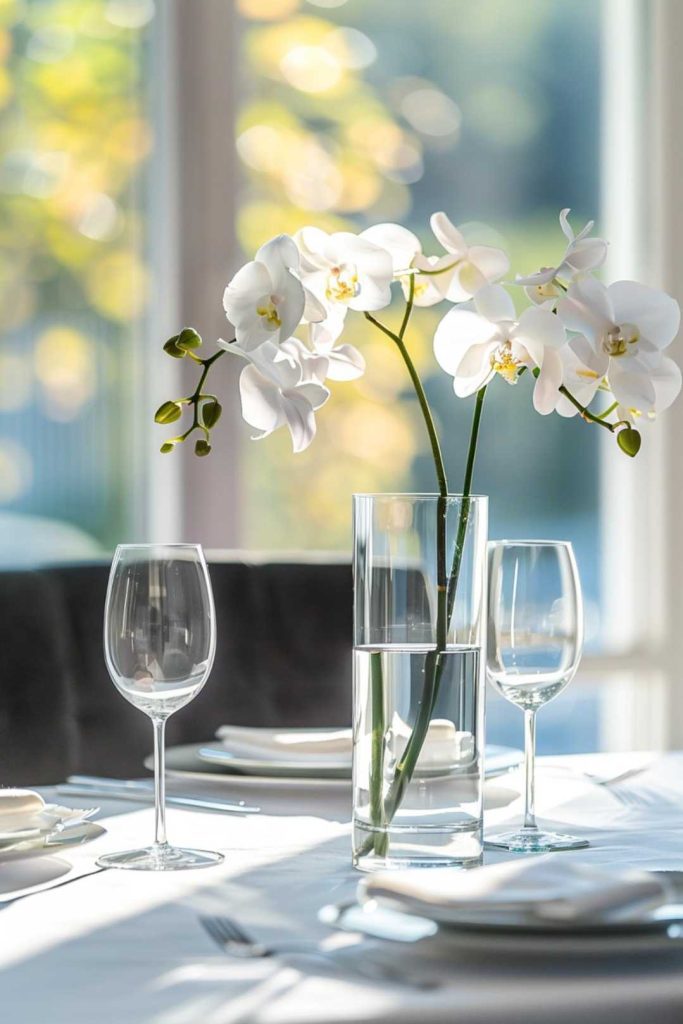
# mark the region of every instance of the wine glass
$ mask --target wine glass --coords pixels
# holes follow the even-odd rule
[[[97,862],[100,866],[146,870],[170,870],[205,867],[221,863],[223,854],[203,850],[174,848],[167,843],[165,823],[164,732],[167,718],[193,699],[203,687],[213,665],[216,637],[215,612],[209,575],[201,546],[186,544],[134,544],[118,546],[111,568],[105,608],[104,643],[107,668],[115,685],[127,700],[151,717],[154,729],[155,812],[155,837],[152,846],[101,856]]]
[[[535,727],[537,710],[562,692],[574,676],[581,657],[583,637],[583,615],[580,582],[571,544],[566,542],[505,540],[489,545],[489,579],[487,677],[501,695],[524,711],[525,733],[525,803],[523,828],[487,839],[487,845],[518,852],[537,852],[579,848],[589,845],[587,841],[568,835],[542,831],[537,827],[534,811]]]

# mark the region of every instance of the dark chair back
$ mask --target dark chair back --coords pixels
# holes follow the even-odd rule
[[[100,564],[51,568],[40,572],[0,573],[0,785],[51,783],[73,772],[127,776],[143,773],[142,762],[152,746],[149,721],[117,692],[106,671],[102,643],[104,606],[109,566]],[[352,580],[349,564],[302,562],[251,564],[243,561],[213,562],[209,565],[219,626],[215,665],[204,689],[192,703],[168,720],[167,737],[169,745],[210,740],[219,724],[286,726],[337,726],[350,724],[351,699]]]

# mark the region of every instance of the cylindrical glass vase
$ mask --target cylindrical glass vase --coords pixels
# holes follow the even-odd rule
[[[485,593],[486,587],[487,498],[414,494],[354,495],[354,632],[353,861],[360,870],[418,867],[473,866],[482,860]]]

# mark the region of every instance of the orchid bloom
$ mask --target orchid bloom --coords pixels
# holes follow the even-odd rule
[[[389,253],[392,259],[394,275],[400,279],[406,299],[410,293],[410,272],[415,270],[444,271],[437,274],[414,274],[413,302],[417,306],[428,307],[444,300],[444,293],[439,287],[439,279],[446,276],[453,262],[452,258],[449,254],[429,257],[423,255],[420,241],[412,232],[397,224],[386,223],[374,226],[364,231],[361,236],[384,249]]]
[[[454,226],[445,213],[439,211],[431,216],[430,223],[433,233],[450,258],[449,271],[435,276],[436,287],[440,290],[444,298],[455,303],[467,301],[486,285],[500,280],[509,270],[509,259],[503,250],[494,247],[477,245],[468,246],[461,232]]]
[[[455,302],[467,301],[480,287],[502,278],[509,268],[509,260],[502,250],[484,246],[468,247],[462,235],[444,213],[434,213],[430,221],[434,235],[446,250],[445,254],[428,256],[424,254],[419,239],[410,231],[399,225],[390,223],[376,225],[364,231],[360,236],[386,249],[391,254],[395,276],[400,277],[405,297],[410,294],[409,272],[413,270],[415,279],[413,297],[415,306],[431,306],[445,299]]]
[[[235,275],[225,290],[223,300],[224,309],[235,330],[237,344],[245,352],[251,351],[267,341],[278,343],[284,341],[292,335],[306,313],[309,320],[321,320],[325,315],[325,310],[307,291],[294,274],[299,269],[299,252],[292,238],[286,235],[280,235],[260,247],[254,260],[243,266]]]
[[[313,440],[316,430],[315,411],[327,401],[330,392],[316,377],[315,372],[305,373],[298,356],[287,350],[288,341],[279,347],[269,340],[252,351],[246,351],[236,344],[219,339],[217,343],[220,347],[245,359],[249,364],[241,371],[239,385],[243,419],[259,431],[252,439],[264,438],[280,427],[286,425],[291,433],[294,453],[304,451]]]
[[[538,367],[540,371],[534,387],[533,403],[537,411],[545,415],[555,408],[563,370],[560,352],[566,341],[565,329],[558,318],[548,310],[531,307],[524,311],[518,321],[511,297],[502,286],[493,284],[480,289],[474,297],[474,309],[452,308],[438,325],[434,340],[434,351],[438,364],[454,378],[453,387],[458,397],[466,397],[480,390],[497,374],[509,383],[515,384],[522,368]]]
[[[557,311],[566,328],[581,333],[570,341],[570,347],[583,365],[579,373],[586,382],[592,382],[596,388],[606,379],[617,402],[628,409],[647,414],[664,410],[672,404],[681,389],[681,371],[673,361],[661,353],[677,336],[680,323],[680,307],[674,299],[662,292],[631,281],[618,281],[606,287],[594,278],[584,278],[573,283],[564,298],[559,301]]]
[[[332,313],[342,324],[347,310],[374,311],[387,307],[391,300],[391,284],[393,273],[391,258],[385,250],[367,240],[348,232],[327,233],[315,227],[307,227],[300,230],[295,237],[301,256],[300,278],[327,311],[328,316]]]
[[[537,305],[553,306],[564,291],[554,282],[557,277],[562,278],[566,281],[573,281],[577,276],[596,269],[604,263],[607,252],[607,242],[602,239],[588,237],[594,225],[594,220],[589,221],[576,236],[567,219],[571,209],[567,208],[561,211],[559,218],[562,231],[568,243],[563,258],[557,266],[541,268],[538,272],[527,276],[517,275],[515,283],[524,286],[527,296]]]

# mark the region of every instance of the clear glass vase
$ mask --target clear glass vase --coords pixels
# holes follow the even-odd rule
[[[481,862],[482,849],[485,601],[487,522],[487,498],[418,494],[354,495],[354,639],[353,864],[361,870],[416,867],[471,866]]]

